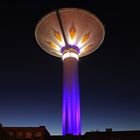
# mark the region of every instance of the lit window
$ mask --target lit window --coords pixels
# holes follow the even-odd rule
[[[76,58],[78,60],[79,59],[77,54],[73,52],[68,52],[64,54],[62,58],[62,60],[67,59],[65,58],[71,57]]]
[[[35,137],[41,137],[41,132],[36,132],[35,135]]]
[[[16,138],[22,138],[23,136],[23,132],[17,132],[16,134]]]
[[[9,135],[12,136],[13,136],[13,132],[9,132]]]
[[[25,134],[25,138],[31,138],[32,136],[32,132],[26,132]]]

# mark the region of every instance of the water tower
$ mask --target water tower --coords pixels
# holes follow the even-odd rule
[[[78,62],[79,58],[87,55],[95,51],[101,44],[104,38],[105,34],[104,27],[100,20],[93,14],[85,10],[77,8],[64,8],[51,12],[43,17],[38,23],[36,27],[35,34],[36,39],[41,48],[48,53],[54,56],[62,58],[63,66],[63,82],[62,117],[62,134],[64,135],[68,134],[79,135],[81,134],[80,113],[80,93],[79,89],[78,66]]]

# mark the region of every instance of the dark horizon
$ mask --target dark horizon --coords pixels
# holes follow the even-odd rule
[[[54,140],[58,139],[59,140],[64,139],[62,140],[67,139],[65,140],[71,139],[80,140],[78,139],[85,140],[89,140],[93,139],[100,140],[108,140],[113,139],[118,140],[122,139],[129,140],[139,140],[140,138],[140,130],[138,131],[113,131],[110,129],[109,129],[104,132],[98,132],[100,131],[92,132],[87,132],[83,135],[76,135],[68,134],[64,136],[65,135],[50,135],[50,134],[44,126],[36,127],[2,127],[0,124],[0,138],[4,140],[8,140],[10,139],[14,140],[18,138],[19,139],[28,139],[37,140],[35,139],[44,140]]]
[[[80,59],[79,64],[80,91],[81,101],[81,118],[82,134],[88,131],[105,130],[105,128],[111,128],[116,131],[119,130],[140,130],[140,64],[140,57],[139,36],[140,32],[139,7],[137,3],[125,1],[109,2],[103,2],[100,0],[96,1],[88,0],[84,1],[80,0],[63,0],[59,2],[55,0],[47,1],[18,1],[9,1],[1,2],[0,8],[1,18],[0,26],[1,30],[0,38],[1,42],[0,53],[0,122],[5,126],[34,126],[45,125],[51,134],[61,134],[61,119],[62,85],[62,63],[61,59],[51,56],[43,51],[36,42],[34,33],[36,25],[43,16],[56,9],[66,7],[75,7],[84,9],[89,11],[96,15],[103,23],[105,27],[105,38],[101,46],[93,53]]]

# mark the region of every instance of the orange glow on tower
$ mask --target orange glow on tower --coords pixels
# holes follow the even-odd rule
[[[83,52],[88,50],[93,47],[93,44],[89,45],[88,45],[82,48],[81,48],[80,52]]]
[[[52,49],[60,50],[60,48],[56,45],[53,43],[49,41],[45,41],[52,47]]]
[[[84,43],[88,40],[91,33],[90,31],[89,33],[85,34],[82,39],[81,43],[83,44]]]
[[[54,29],[54,35],[57,39],[58,41],[62,42],[62,38],[59,32]]]
[[[72,41],[74,38],[76,33],[76,29],[72,23],[72,26],[69,31],[71,39]]]

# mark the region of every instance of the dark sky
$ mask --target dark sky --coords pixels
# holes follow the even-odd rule
[[[98,16],[105,26],[106,34],[105,39],[101,46],[93,53],[88,56],[81,58],[79,62],[79,67],[81,99],[81,112],[82,134],[83,134],[87,131],[95,131],[96,129],[103,130],[110,127],[114,130],[140,130],[140,25],[139,4],[133,1],[129,2],[124,0],[123,3],[120,1],[86,0],[49,0],[7,1],[6,1],[0,3],[0,84],[0,122],[5,126],[34,126],[45,125],[51,134],[61,134],[61,116],[62,82],[62,63],[61,59],[52,56],[43,51],[38,45],[35,39],[34,32],[37,23],[40,18],[49,12],[56,9],[66,7],[78,7],[88,10]]]

